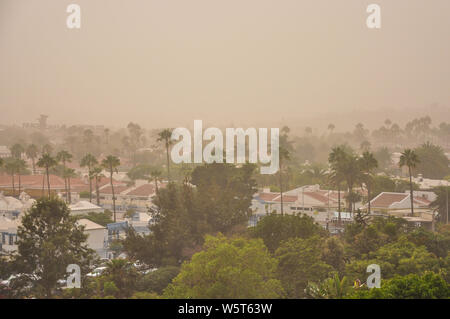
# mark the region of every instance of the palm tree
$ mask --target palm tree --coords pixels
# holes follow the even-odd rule
[[[13,158],[20,159],[22,155],[23,152],[24,154],[24,147],[20,144],[16,143],[10,148],[11,154]]]
[[[332,123],[331,122],[328,126],[328,130],[330,131],[330,136],[332,134],[335,128],[335,125]]]
[[[279,149],[279,172],[280,188],[281,208],[281,215],[285,214],[284,213],[283,202],[283,191],[282,174],[283,166],[285,159],[287,162],[290,158],[290,154],[287,148],[280,146]]]
[[[399,164],[399,167],[407,166],[408,167],[410,186],[410,194],[411,212],[411,216],[414,216],[413,199],[413,192],[412,173],[412,169],[416,167],[420,162],[420,161],[417,155],[414,150],[409,149],[405,149],[403,153],[401,153]]]
[[[167,171],[168,180],[170,183],[170,169],[169,150],[170,146],[172,143],[171,137],[172,133],[172,129],[165,129],[158,133],[158,137],[157,141],[159,142],[163,142],[165,146],[166,151]]]
[[[356,199],[360,197],[358,195],[354,194],[353,189],[355,184],[361,180],[361,172],[358,166],[358,159],[355,155],[350,155],[347,159],[344,164],[344,173],[349,192],[348,201],[349,212],[353,214],[353,205]]]
[[[341,145],[337,147],[333,148],[329,156],[328,160],[330,164],[331,168],[330,181],[337,187],[338,193],[338,220],[339,226],[341,223],[341,184],[344,179],[343,168],[343,163],[348,155],[345,150]]]
[[[8,158],[4,166],[7,173],[7,174],[11,175],[12,179],[12,196],[15,196],[15,181],[16,165],[17,167],[16,162],[14,158]]]
[[[57,165],[57,161],[48,153],[44,153],[41,158],[38,159],[37,165],[42,168],[45,168],[46,172],[47,180],[48,196],[50,197],[50,186],[49,169]]]
[[[27,166],[25,161],[22,159],[16,159],[15,163],[17,175],[18,175],[18,182],[19,180],[18,191],[20,197],[21,191],[21,176],[24,171],[25,171]]]
[[[368,194],[368,213],[370,216],[371,210],[371,193],[370,195],[372,180],[372,171],[378,167],[378,162],[374,156],[373,153],[367,151],[362,154],[362,156],[358,159],[358,163],[361,170],[364,175],[363,174],[363,179],[366,185]]]
[[[92,184],[91,171],[92,167],[93,167],[98,164],[98,161],[97,160],[92,154],[88,153],[81,159],[80,164],[81,167],[86,167],[88,168],[89,188],[89,197],[91,203],[92,201]]]
[[[63,175],[64,177],[67,181],[68,196],[66,196],[69,204],[71,204],[71,178],[72,178],[76,177],[75,170],[71,168],[65,168],[64,171]]]
[[[50,144],[45,144],[42,149],[42,154],[47,154],[51,155],[53,152],[53,146]]]
[[[158,182],[160,179],[161,174],[162,174],[160,170],[154,169],[156,170],[152,170],[150,174],[151,179],[155,182],[156,193],[158,193]]]
[[[448,224],[449,212],[450,205],[449,204],[449,200],[450,186],[439,186],[433,189],[433,190],[436,195],[436,199],[429,205],[432,207],[438,212],[439,220],[439,221],[443,223]]]
[[[102,161],[102,166],[109,171],[110,175],[110,183],[112,191],[113,207],[114,218],[114,222],[116,222],[116,215],[115,198],[113,182],[113,173],[116,172],[117,174],[118,170],[117,167],[120,166],[120,159],[110,154],[107,158]]]
[[[36,145],[32,144],[31,144],[25,149],[26,156],[32,160],[32,164],[33,174],[36,174],[35,165],[35,159],[37,158],[38,154],[38,149]]]
[[[64,174],[66,171],[66,164],[67,162],[71,162],[71,160],[73,156],[68,152],[64,150],[61,151],[56,154],[56,158],[58,161],[63,163],[63,175],[66,175]],[[66,202],[68,202],[68,190],[67,179],[68,178],[64,177],[65,188]]]
[[[333,299],[340,299],[344,298],[347,294],[350,288],[350,287],[347,283],[347,278],[345,275],[341,280],[338,275],[339,274],[335,273],[333,278],[331,278],[326,281],[327,289],[327,294],[328,298]]]
[[[105,177],[102,173],[102,167],[98,166],[96,166],[92,169],[91,174],[92,178],[95,179],[96,196],[96,200],[98,207],[100,204],[99,187],[99,183],[103,177]]]

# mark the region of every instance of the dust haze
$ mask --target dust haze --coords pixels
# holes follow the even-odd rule
[[[374,1],[353,0],[349,1],[246,0],[218,1],[201,0],[143,1],[98,0],[36,1],[1,0],[0,5],[0,124],[18,124],[34,121],[42,114],[47,114],[51,124],[96,124],[121,127],[132,121],[148,128],[191,126],[194,119],[201,119],[209,125],[277,126],[288,125],[295,130],[308,126],[323,131],[331,121],[338,130],[347,130],[362,121],[367,128],[379,127],[387,117],[403,126],[414,117],[429,116],[437,123],[450,117],[450,18],[450,2],[446,0],[425,1],[421,0],[375,1],[381,6],[382,26],[380,30],[369,30],[366,25],[366,7]],[[67,6],[75,2],[81,6],[81,30],[66,28]]]

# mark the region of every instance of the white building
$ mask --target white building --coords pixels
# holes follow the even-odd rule
[[[76,222],[80,225],[84,227],[84,233],[88,235],[87,242],[88,247],[92,249],[102,258],[107,258],[107,249],[108,231],[106,227],[102,226],[91,221],[87,219],[81,219]]]
[[[10,219],[4,216],[0,216],[0,251],[12,252],[17,250],[17,244],[16,246],[17,238],[17,229],[21,222],[17,219]]]
[[[19,214],[30,208],[35,202],[35,200],[30,198],[26,193],[22,192],[19,197],[19,199],[9,196],[4,196],[2,192],[0,192],[0,216],[6,217],[10,219],[18,218]]]
[[[70,209],[72,215],[86,215],[91,212],[97,213],[101,213],[105,211],[104,210],[103,208],[91,203],[88,201],[79,201],[79,202],[69,205],[69,209]]]
[[[11,153],[10,149],[6,146],[2,145],[0,145],[0,158],[6,158],[11,157]]]
[[[337,191],[331,190],[324,190],[320,189],[319,185],[308,185],[287,191],[283,193],[283,212],[286,214],[296,214],[300,213],[310,216],[317,222],[325,226],[328,222],[333,221],[334,212],[338,211],[339,203],[339,195]],[[249,223],[253,225],[257,223],[259,219],[272,212],[281,213],[281,193],[271,192],[267,188],[262,191],[256,194],[253,199],[251,207],[254,213]],[[340,200],[341,212],[346,209],[345,192],[340,191]],[[354,205],[356,209],[362,206],[360,202]]]

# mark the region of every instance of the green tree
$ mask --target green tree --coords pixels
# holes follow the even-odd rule
[[[27,167],[26,162],[22,159],[16,159],[15,162],[15,166],[18,177],[18,192],[20,196],[21,190],[21,176],[27,171]]]
[[[284,201],[283,194],[283,169],[285,169],[285,161],[291,160],[290,159],[290,154],[287,148],[281,147],[279,149],[279,173],[280,193],[280,197],[281,203],[280,201],[281,211],[281,215],[284,215],[284,206],[283,199]]]
[[[336,272],[334,276],[323,281],[318,284],[313,282],[309,283],[306,289],[306,294],[310,297],[314,299],[342,299],[346,297],[350,292],[351,287],[348,282],[348,279],[345,275],[341,280]]]
[[[306,215],[287,215],[269,214],[271,215],[264,216],[257,224],[252,231],[253,236],[263,239],[264,243],[268,247],[269,251],[273,252],[280,246],[281,242],[293,238],[301,238],[305,239],[317,235],[322,235],[326,232],[321,227],[314,222],[314,219]]]
[[[92,154],[88,153],[81,159],[80,164],[81,167],[86,167],[88,168],[89,188],[89,193],[90,193],[89,197],[89,201],[92,202],[92,184],[91,171],[94,166],[98,164],[98,162],[97,160]]]
[[[20,144],[17,143],[12,146],[11,147],[10,149],[12,157],[16,159],[21,159],[22,155],[25,151],[24,147]]]
[[[110,155],[102,161],[102,165],[105,169],[109,171],[110,175],[110,183],[112,191],[113,206],[114,222],[116,222],[116,211],[115,200],[116,200],[114,192],[113,177],[114,172],[118,173],[118,168],[120,165],[120,159],[112,155]],[[91,188],[90,186],[90,193],[92,193]]]
[[[35,161],[38,156],[38,148],[36,145],[32,144],[29,144],[25,151],[26,155],[26,156],[32,160],[32,164],[33,174],[36,174],[35,163]]]
[[[344,163],[348,155],[345,148],[342,145],[337,147],[333,148],[329,155],[328,159],[331,169],[330,182],[336,186],[338,191],[338,222],[341,226],[341,183],[345,180],[344,167]]]
[[[64,176],[66,171],[66,163],[71,162],[71,160],[73,156],[68,152],[64,150],[61,151],[56,154],[56,159],[57,161],[62,163],[63,165],[63,176],[65,185],[66,201],[67,203],[69,199],[68,196],[68,185],[67,178]]]
[[[108,262],[107,267],[104,274],[102,279],[106,282],[112,282],[116,288],[115,293],[116,293],[116,297],[121,298],[131,297],[136,288],[136,283],[139,276],[138,272],[135,268],[130,262],[125,259],[113,259]],[[110,295],[114,292],[111,292],[105,291],[105,295]]]
[[[17,164],[16,159],[12,158],[7,158],[5,161],[4,168],[7,174],[11,175],[12,187],[12,196],[15,196],[15,176],[17,169]]]
[[[71,199],[71,178],[75,178],[77,176],[74,169],[70,168],[66,168],[63,173],[63,177],[67,180],[67,185],[68,195],[67,199],[69,204],[72,202]]]
[[[75,217],[71,216],[68,208],[64,202],[56,198],[40,198],[22,218],[22,224],[18,229],[18,251],[13,261],[15,271],[29,276],[33,275],[37,276],[38,280],[34,282],[34,290],[38,296],[43,296],[50,298],[57,286],[57,281],[64,278],[66,274],[66,267],[70,264],[78,264],[82,269],[82,273],[87,273],[88,266],[93,257],[93,251],[87,247],[86,241],[87,237],[83,232],[83,227],[78,225]]]
[[[156,193],[158,193],[158,181],[160,181],[160,177],[162,174],[160,170],[155,170],[157,169],[150,171],[150,178],[154,181],[155,185]]]
[[[363,299],[446,299],[450,298],[450,285],[443,279],[441,275],[431,272],[427,272],[421,275],[415,274],[411,274],[403,276],[396,276],[389,280],[382,280],[380,289],[359,289],[349,296],[350,298]]]
[[[37,165],[42,168],[45,168],[46,172],[47,181],[48,193],[48,197],[50,197],[50,184],[49,169],[57,165],[57,161],[48,153],[44,153],[41,158],[38,159]]]
[[[450,161],[447,157],[444,151],[440,146],[431,144],[429,141],[414,150],[420,160],[415,167],[414,172],[422,174],[425,178],[437,179],[441,179],[450,174]]]
[[[316,236],[307,239],[293,238],[283,242],[274,254],[279,261],[277,273],[289,298],[301,298],[306,297],[305,290],[309,282],[321,281],[328,277],[329,273],[334,269],[324,262],[321,257],[321,247],[322,243],[320,237]]]
[[[140,291],[153,292],[159,295],[163,293],[163,291],[172,281],[180,272],[180,267],[172,266],[167,266],[158,269],[147,274],[137,283],[137,289]]]
[[[414,151],[410,149],[407,149],[401,154],[399,164],[400,168],[404,166],[408,167],[410,186],[410,196],[411,216],[415,215],[414,214],[413,199],[413,190],[412,173],[412,169],[414,169],[420,162],[419,158],[415,151]]]
[[[89,177],[95,180],[96,198],[96,202],[99,207],[100,204],[100,197],[99,184],[101,181],[101,179],[105,177],[102,173],[103,170],[101,166],[97,166],[93,167],[90,173],[91,176]]]
[[[163,142],[166,150],[166,158],[167,172],[168,180],[170,183],[170,165],[169,152],[170,146],[172,143],[171,137],[172,135],[172,129],[167,128],[159,132],[158,135],[157,141],[159,142]]]
[[[437,210],[439,214],[439,218],[440,222],[448,224],[449,218],[450,203],[449,196],[450,190],[450,186],[440,186],[433,189],[434,193],[437,195],[436,199],[432,202],[430,206]]]
[[[371,186],[373,182],[372,174],[374,170],[378,167],[378,163],[376,159],[373,154],[367,151],[362,154],[362,155],[358,160],[358,164],[362,172],[362,179],[364,183],[366,186],[368,194],[368,214],[372,213],[371,212]]]
[[[204,249],[192,257],[191,261],[183,264],[180,272],[165,290],[163,296],[167,298],[229,298],[233,299],[244,298],[279,298],[284,296],[283,289],[279,280],[275,278],[277,263],[276,259],[272,258],[263,243],[260,239],[247,240],[242,238],[228,239],[220,235],[216,237],[207,236],[205,240]]]

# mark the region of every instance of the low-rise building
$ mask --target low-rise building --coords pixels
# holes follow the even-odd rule
[[[254,195],[251,207],[254,213],[249,221],[249,225],[253,226],[264,216],[270,213],[281,213],[281,198],[283,201],[283,213],[288,214],[304,214],[312,217],[315,221],[324,226],[333,220],[334,213],[338,211],[340,202],[341,212],[346,210],[345,192],[338,192],[334,190],[324,190],[320,189],[319,185],[308,185],[284,192],[282,198],[280,193],[276,192],[271,192],[267,189]],[[362,203],[356,203],[355,206],[356,209],[360,207]]]
[[[90,201],[79,201],[79,202],[69,205],[69,209],[70,209],[72,215],[86,215],[91,212],[96,213],[103,213],[104,209],[101,207],[89,202]]]
[[[108,231],[106,227],[102,226],[91,221],[87,219],[81,219],[77,221],[78,225],[84,226],[84,232],[88,237],[86,242],[88,247],[94,250],[100,258],[107,258],[108,254],[107,255],[108,239]]]

